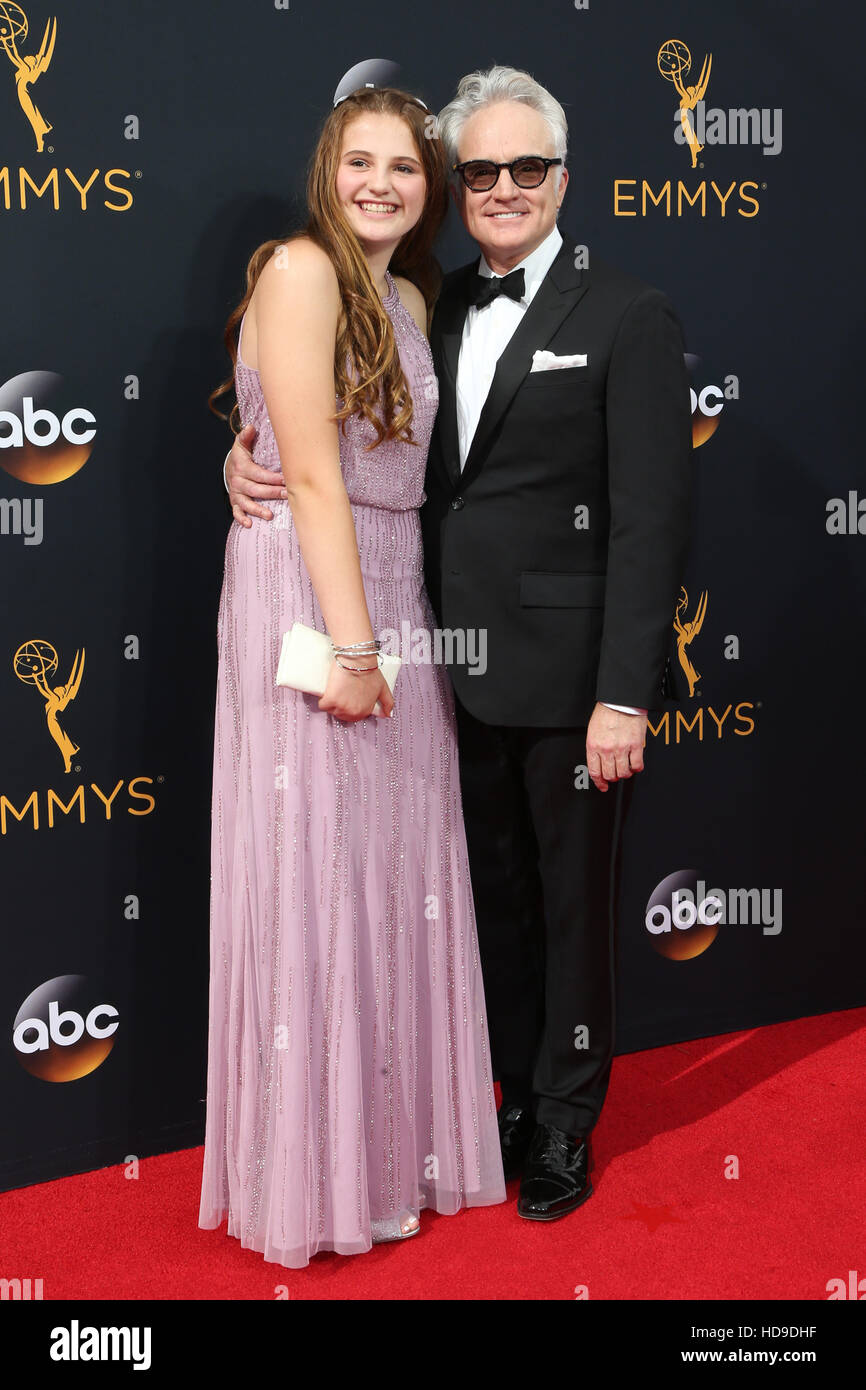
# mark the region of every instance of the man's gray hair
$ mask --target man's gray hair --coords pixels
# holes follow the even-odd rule
[[[498,64],[485,71],[476,71],[466,75],[460,80],[455,97],[440,112],[437,119],[438,133],[443,142],[451,181],[459,179],[450,168],[458,159],[459,139],[465,122],[483,107],[502,101],[520,101],[539,112],[548,124],[556,156],[565,162],[567,151],[567,122],[564,110],[558,101],[527,72]],[[555,166],[555,189],[559,186],[563,166]]]

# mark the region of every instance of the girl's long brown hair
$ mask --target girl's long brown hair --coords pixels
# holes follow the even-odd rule
[[[361,89],[340,102],[326,117],[309,168],[307,180],[307,224],[299,232],[260,244],[249,260],[246,272],[246,294],[227,320],[223,338],[232,362],[232,373],[207,397],[210,409],[237,433],[241,427],[237,401],[227,417],[213,403],[233,386],[237,355],[236,332],[261,272],[277,247],[300,236],[307,236],[329,255],[338,279],[342,303],[337,329],[334,359],[335,392],[344,402],[332,418],[345,424],[347,417],[359,413],[372,423],[378,436],[370,449],[386,439],[401,438],[413,443],[411,398],[401,366],[391,322],[372,279],[362,248],[340,205],[336,192],[336,178],[345,126],[357,116],[372,113],[400,116],[409,126],[426,179],[426,200],[419,220],[395,248],[388,270],[413,282],[425,297],[428,327],[443,275],[431,248],[447,212],[447,175],[442,143],[436,136],[434,120],[410,94],[396,88]],[[354,374],[347,373],[347,360]]]

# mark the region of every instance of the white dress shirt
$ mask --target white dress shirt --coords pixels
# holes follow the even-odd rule
[[[524,268],[525,291],[518,302],[503,293],[481,309],[470,305],[465,320],[458,363],[456,389],[459,465],[463,469],[499,359],[561,248],[563,238],[555,224],[547,237],[513,269]],[[482,254],[477,270],[482,276],[491,277],[493,273]],[[608,704],[608,708],[630,714],[647,713],[633,707]]]

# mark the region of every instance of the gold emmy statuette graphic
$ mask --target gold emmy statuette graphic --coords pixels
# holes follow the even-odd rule
[[[672,82],[680,96],[680,120],[691,152],[692,168],[696,168],[698,155],[704,147],[698,142],[689,114],[704,97],[708,85],[712,60],[712,55],[705,56],[698,83],[692,86],[683,86],[682,78],[691,68],[691,55],[687,46],[680,40],[671,39],[664,42],[660,48],[657,57],[659,71],[665,79]]]
[[[52,125],[46,121],[32,100],[29,88],[49,66],[53,54],[57,29],[56,19],[48,19],[38,53],[34,56],[19,54],[17,42],[24,43],[28,34],[28,20],[23,10],[10,0],[0,0],[0,41],[7,56],[15,69],[15,80],[19,102],[34,132],[38,153],[43,151],[45,134],[52,129]]]
[[[681,597],[677,603],[673,626],[677,636],[677,647],[680,664],[689,682],[689,696],[693,697],[700,676],[691,661],[686,649],[701,629],[707,609],[707,591],[703,591],[699,600],[694,618],[684,623],[681,616],[687,610],[689,601],[686,589],[682,586]]]
[[[49,642],[39,639],[31,639],[21,644],[12,660],[15,673],[22,682],[36,687],[45,700],[45,711],[49,731],[61,752],[64,759],[65,771],[70,773],[72,756],[79,751],[79,746],[74,743],[58,723],[58,715],[77,694],[81,682],[84,665],[84,649],[76,652],[67,684],[50,687],[48,682],[56,673],[58,666],[58,657],[55,649]]]

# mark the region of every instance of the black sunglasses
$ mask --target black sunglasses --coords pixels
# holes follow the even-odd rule
[[[533,156],[524,156],[509,162],[497,163],[492,161],[480,160],[468,161],[452,165],[452,169],[460,174],[466,186],[472,191],[488,191],[496,185],[502,168],[507,168],[513,182],[520,188],[531,188],[540,186],[545,180],[549,166],[563,164],[562,159]]]

